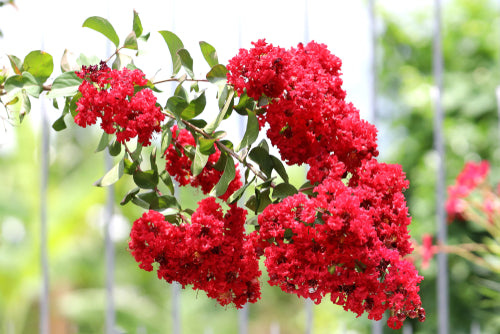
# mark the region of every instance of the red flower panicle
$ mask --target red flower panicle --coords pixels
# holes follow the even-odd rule
[[[384,310],[389,309],[398,317],[391,317],[389,324],[399,328],[406,317],[414,318],[422,314],[418,283],[422,280],[413,265],[402,257],[412,252],[407,227],[410,221],[402,191],[408,186],[399,165],[378,164],[375,159],[364,163],[359,169],[358,175],[347,186],[343,181],[340,173],[333,173],[314,189],[318,197],[308,198],[302,193],[286,198],[280,203],[269,205],[259,217],[259,245],[266,257],[265,263],[270,277],[269,283],[280,287],[283,291],[312,299],[318,304],[328,292],[333,302],[360,315],[366,311],[371,319],[381,320]]]
[[[137,136],[140,144],[146,146],[150,145],[152,133],[161,131],[160,123],[164,120],[165,116],[161,113],[161,109],[156,105],[156,98],[148,87],[135,92],[136,88],[148,84],[143,74],[139,69],[133,70],[126,69],[120,70],[112,70],[102,61],[99,66],[83,66],[81,71],[75,73],[83,80],[79,88],[82,97],[77,102],[77,114],[75,118],[76,124],[83,127],[94,124],[100,119],[102,129],[109,134],[116,134],[118,142],[123,143]]]
[[[159,279],[163,278],[170,283],[177,281],[184,287],[191,284],[194,290],[204,290],[209,297],[216,299],[223,306],[230,304],[234,304],[236,308],[240,308],[248,302],[256,302],[260,297],[260,287],[259,278],[261,274],[252,240],[244,232],[244,226],[246,211],[233,205],[228,212],[224,215],[220,206],[212,196],[198,202],[199,206],[192,216],[191,224],[182,223],[178,226],[165,221],[163,215],[154,211],[145,212],[142,217],[134,222],[130,236],[129,249],[141,268],[149,271],[153,271],[153,263],[157,263],[157,272]]]
[[[267,135],[273,145],[279,149],[282,159],[289,164],[303,164],[309,159],[334,152],[337,157],[350,170],[358,166],[360,161],[378,155],[376,144],[376,127],[359,118],[359,111],[351,104],[344,101],[345,96],[340,75],[341,61],[327,50],[325,45],[311,42],[304,46],[300,43],[297,48],[289,51],[268,44],[263,40],[259,40],[250,51],[242,49],[238,55],[228,62],[228,80],[239,94],[246,92],[248,96],[258,100],[263,93],[271,100],[263,108],[265,112],[259,115],[261,125],[269,124]]]
[[[214,143],[215,153],[211,154],[205,167],[199,175],[193,176],[191,169],[192,162],[185,152],[183,147],[190,146],[196,147],[195,141],[192,135],[188,130],[184,129],[179,130],[175,124],[171,129],[172,133],[172,144],[165,150],[166,168],[170,175],[174,176],[175,180],[182,186],[189,184],[194,187],[199,187],[204,194],[208,194],[219,181],[223,173],[214,167],[220,157],[221,153]],[[226,201],[232,194],[242,186],[241,177],[238,169],[236,169],[235,178],[230,182],[227,191],[219,197]]]
[[[448,199],[446,203],[446,208],[450,222],[455,218],[461,219],[465,206],[463,199],[467,197],[477,186],[484,182],[489,172],[490,165],[488,161],[483,161],[479,163],[471,162],[467,162],[461,173],[457,176],[456,183],[448,188]]]

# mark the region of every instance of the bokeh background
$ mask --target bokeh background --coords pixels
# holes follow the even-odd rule
[[[433,1],[375,1],[376,54],[372,54],[368,1],[191,1],[55,1],[15,0],[15,6],[0,6],[0,64],[8,64],[7,53],[23,58],[30,50],[42,49],[53,55],[56,66],[65,49],[104,59],[112,53],[103,36],[80,26],[88,16],[108,17],[122,39],[131,31],[133,8],[139,13],[145,30],[152,34],[136,64],[150,77],[168,77],[171,66],[168,49],[157,30],[171,30],[181,38],[195,60],[194,68],[201,78],[208,70],[199,51],[198,41],[207,41],[217,49],[220,62],[225,63],[243,47],[260,38],[286,48],[311,40],[327,44],[330,50],[343,60],[343,78],[347,96],[368,120],[374,120],[373,110],[377,110],[376,124],[379,129],[380,161],[401,164],[411,184],[406,194],[413,221],[410,232],[417,243],[423,234],[436,232],[436,209],[435,186],[439,159],[433,147],[433,102],[431,94],[435,79],[432,72]],[[50,133],[50,163],[47,198],[51,333],[103,333],[105,329],[106,299],[106,271],[104,238],[106,190],[91,185],[105,173],[104,155],[93,153],[99,140],[98,132],[69,125],[69,130]],[[444,85],[443,93],[446,183],[450,185],[466,161],[486,159],[491,161],[493,182],[499,180],[500,144],[497,91],[500,81],[500,1],[448,0],[442,6]],[[10,124],[1,108],[0,141],[0,333],[38,333],[42,280],[40,261],[41,157],[40,104],[33,102],[32,112],[21,125]],[[222,308],[203,294],[188,289],[181,292],[179,304],[173,304],[173,289],[154,274],[140,270],[126,248],[131,224],[142,212],[131,204],[120,208],[119,203],[130,185],[126,179],[115,186],[115,208],[110,227],[115,254],[114,269],[114,298],[117,333],[172,333],[173,305],[179,305],[182,333],[237,333],[241,314],[233,308]],[[449,255],[450,333],[500,333],[500,278],[456,256]],[[307,308],[303,300],[282,293],[264,283],[262,300],[248,308],[248,333],[304,333],[307,329]],[[313,333],[372,333],[372,323],[364,317],[358,318],[325,301],[313,308]],[[419,269],[424,278],[421,288],[428,321],[411,323],[412,333],[437,333],[436,281],[437,269],[434,261],[428,267]],[[449,244],[477,238],[479,233],[470,224],[454,222],[449,227]],[[182,201],[194,207],[201,194],[184,189],[178,193]],[[291,169],[294,184],[303,184],[305,170]],[[241,124],[221,124],[233,136],[241,135]],[[373,58],[375,62],[376,102],[371,101],[373,79],[371,68]],[[59,118],[58,112],[45,105],[51,121]],[[398,332],[383,328],[386,333]]]

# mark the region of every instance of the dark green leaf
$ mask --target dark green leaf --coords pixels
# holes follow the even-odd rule
[[[281,200],[289,196],[290,196],[294,195],[298,193],[297,189],[292,185],[288,183],[280,183],[282,184],[278,184],[274,189],[273,187],[273,191],[272,198],[277,199]]]
[[[112,156],[116,156],[120,154],[122,145],[121,145],[120,141],[119,143],[116,139],[109,144],[108,149],[110,155]]]
[[[239,98],[238,104],[233,108],[240,114],[240,115],[245,116],[247,115],[247,111],[248,109],[252,111],[254,111],[255,107],[256,107],[256,103],[253,99],[249,97],[244,92]]]
[[[206,101],[205,92],[201,92],[203,93],[195,99],[189,102],[189,105],[185,108],[181,114],[181,118],[187,120],[189,120],[197,116],[202,113],[206,105]]]
[[[133,31],[137,37],[140,37],[142,35],[143,31],[143,29],[141,21],[137,12],[134,9],[133,14],[134,14],[133,23]]]
[[[159,31],[159,32],[162,36],[167,44],[171,55],[173,67],[173,75],[176,75],[179,71],[181,67],[181,59],[177,52],[181,49],[185,48],[184,47],[182,41],[173,33],[169,31]]]
[[[269,178],[271,175],[273,167],[273,163],[271,159],[270,158],[269,154],[264,148],[260,147],[255,147],[250,151],[249,155],[250,159],[258,164],[262,172],[266,174]]]
[[[101,33],[105,36],[118,48],[120,43],[119,38],[115,30],[109,21],[104,18],[96,16],[94,16],[86,19],[84,23],[83,22],[83,27],[89,28]]]
[[[150,163],[151,169],[155,172],[153,173],[158,174],[158,168],[156,163],[157,147],[155,146],[151,152],[150,157]]]
[[[212,193],[214,193],[216,197],[218,197],[222,195],[226,192],[230,182],[235,178],[235,169],[234,162],[232,157],[228,155],[227,158],[225,166],[224,171],[219,181],[216,185]]]
[[[136,188],[131,189],[122,200],[120,203],[122,206],[128,203],[134,197],[139,193],[140,189],[141,188],[136,187]]]
[[[207,124],[205,120],[201,119],[191,119],[189,122],[195,126],[199,128],[204,128]]]
[[[54,66],[53,61],[53,57],[49,54],[43,51],[32,51],[25,57],[23,65],[24,71],[31,73],[39,82],[41,85],[49,78],[52,73]]]
[[[131,155],[131,159],[132,157],[133,161],[141,162],[142,161],[142,157],[141,155],[143,146],[142,145],[138,143],[136,148],[135,150]]]
[[[180,57],[181,63],[184,68],[188,74],[191,78],[194,78],[193,65],[193,60],[189,53],[186,49],[181,49],[177,51],[178,56]]]
[[[158,179],[158,174],[156,173],[152,170],[145,171],[141,171],[137,170],[133,175],[133,178],[136,185],[141,188],[146,189],[154,189],[157,185],[159,180]]]
[[[59,131],[63,130],[67,128],[66,124],[64,120],[65,115],[63,115],[57,119],[53,124],[52,127],[55,131]]]
[[[81,98],[82,94],[79,92],[78,91],[71,99],[69,105],[69,110],[71,113],[72,117],[75,117],[77,113],[76,111],[77,107],[76,102]]]
[[[204,42],[205,41],[201,41],[199,42],[202,53],[205,59],[211,68],[218,64],[219,63],[217,53],[214,47],[208,43]]]
[[[170,208],[176,208],[180,209],[181,207],[177,200],[174,196],[167,195],[163,195],[158,197],[158,203],[157,207],[152,207],[153,210],[162,210]]]
[[[224,118],[227,111],[231,108],[233,103],[234,103],[234,90],[231,90],[224,106],[222,109],[219,113],[215,120],[214,119],[211,123],[204,127],[204,129],[207,133],[211,133],[215,131],[220,124]]]
[[[164,170],[160,173],[160,177],[162,181],[165,185],[169,189],[171,194],[174,194],[174,186],[171,177],[166,170]]]
[[[140,198],[137,196],[133,196],[131,199],[132,203],[133,203],[138,206],[144,209],[149,210],[150,208],[150,204],[144,200]]]
[[[60,75],[55,79],[53,83],[50,91],[47,95],[48,98],[55,98],[65,96],[72,96],[76,94],[80,85],[83,81],[72,71],[66,72]]]
[[[259,124],[256,115],[253,111],[248,110],[248,116],[246,130],[241,142],[240,143],[236,148],[236,152],[240,151],[242,148],[249,147],[257,140],[259,133]]]
[[[285,168],[283,164],[279,159],[272,155],[270,157],[272,161],[273,167],[277,172],[280,177],[287,183],[289,183],[289,178]]]
[[[162,132],[162,141],[161,148],[162,152],[166,152],[165,151],[170,145],[172,138],[172,133],[169,126],[168,128],[168,126],[164,128]]]
[[[177,96],[173,96],[168,99],[166,108],[173,113],[176,117],[179,123],[181,122],[181,115],[183,111],[187,108],[189,104],[186,100],[181,97]]]
[[[124,159],[122,159],[114,166],[100,179],[94,183],[95,186],[102,187],[111,185],[118,181],[123,175],[124,169]]]

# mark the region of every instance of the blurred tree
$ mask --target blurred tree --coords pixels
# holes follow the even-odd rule
[[[382,29],[378,42],[380,54],[378,68],[380,121],[382,126],[381,137],[381,152],[391,152],[381,158],[387,161],[401,163],[410,181],[410,188],[406,193],[413,220],[411,227],[413,237],[419,239],[424,232],[435,231],[435,193],[437,157],[433,148],[433,104],[431,98],[431,90],[433,83],[432,64],[433,10],[429,4],[425,10],[403,14],[395,11],[381,1],[377,13],[382,16]],[[492,163],[494,174],[500,170],[499,132],[495,92],[499,82],[499,34],[498,5],[492,1],[455,0],[446,2],[442,9],[443,17],[444,88],[443,105],[445,111],[444,130],[446,145],[446,165],[447,185],[451,184],[467,160],[489,159]],[[450,333],[469,333],[472,321],[480,322],[483,330],[491,333],[500,331],[498,307],[483,307],[478,292],[484,288],[478,278],[484,275],[481,269],[451,254],[449,258],[450,282]],[[424,305],[429,316],[425,323],[414,323],[415,333],[430,333],[436,330],[436,267],[432,266],[427,270],[420,270],[425,279],[421,286]],[[465,238],[473,239],[482,237],[468,224],[453,223],[449,228],[449,243],[457,243]]]

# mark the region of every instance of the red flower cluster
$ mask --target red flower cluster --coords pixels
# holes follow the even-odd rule
[[[250,51],[243,50],[228,63],[228,80],[239,94],[245,93],[257,100],[263,93],[270,99],[260,117],[260,125],[269,124],[267,134],[271,141],[279,150],[282,158],[289,164],[307,163],[310,167],[307,177],[314,186],[315,198],[299,194],[287,198],[280,203],[269,205],[259,217],[258,247],[264,250],[266,266],[270,276],[269,284],[279,286],[283,291],[313,299],[317,304],[328,292],[333,302],[360,315],[366,311],[371,319],[379,320],[387,308],[392,312],[387,324],[393,328],[399,328],[406,317],[425,319],[425,312],[421,306],[418,285],[422,279],[411,262],[402,258],[413,250],[407,228],[411,221],[403,192],[409,185],[400,166],[380,163],[374,158],[378,155],[376,140],[376,128],[360,118],[358,110],[346,101],[340,77],[341,61],[327,50],[325,45],[312,42],[287,51],[259,40]]]
[[[449,221],[451,221],[455,218],[461,218],[465,208],[464,199],[479,185],[485,181],[490,168],[489,161],[483,161],[479,163],[468,162],[461,173],[457,177],[456,184],[449,187],[448,190],[449,197],[446,203],[446,208]]]
[[[82,97],[77,102],[77,114],[74,121],[80,126],[85,127],[96,123],[97,119],[101,118],[101,128],[108,134],[116,133],[117,139],[121,144],[138,135],[138,141],[145,146],[150,145],[152,133],[161,131],[160,123],[166,117],[161,113],[161,109],[156,105],[156,98],[148,87],[135,92],[136,88],[148,84],[141,70],[111,70],[103,61],[99,66],[83,66],[81,71],[75,73],[83,80],[79,88]]]
[[[223,172],[216,169],[214,167],[220,157],[221,153],[215,144],[215,153],[211,154],[205,167],[199,175],[193,176],[191,169],[192,160],[186,154],[184,148],[188,146],[196,147],[196,143],[192,135],[188,130],[184,129],[179,130],[175,124],[171,129],[172,133],[172,142],[165,152],[166,164],[166,169],[170,175],[173,175],[176,181],[182,186],[189,184],[194,187],[200,187],[204,194],[208,194],[219,181]],[[237,190],[242,186],[241,177],[237,168],[235,178],[230,182],[227,191],[219,197],[225,201]]]
[[[360,161],[378,155],[376,140],[376,127],[359,118],[359,112],[352,104],[345,101],[345,91],[341,89],[342,81],[340,74],[341,61],[327,50],[325,45],[311,42],[305,46],[301,45],[288,51],[268,44],[263,40],[259,40],[250,51],[242,49],[239,54],[230,60],[228,66],[228,80],[239,94],[246,92],[248,96],[258,100],[263,93],[270,98],[269,104],[262,108],[266,111],[259,116],[261,125],[269,124],[267,135],[271,141],[279,150],[282,158],[289,164],[303,164],[310,160],[323,159],[332,152],[351,170],[359,165]]]
[[[258,279],[261,274],[252,241],[244,232],[244,226],[246,211],[233,205],[228,212],[224,215],[221,207],[212,196],[198,202],[199,206],[192,216],[190,225],[183,223],[177,226],[165,221],[163,215],[155,211],[145,212],[142,217],[134,222],[129,245],[132,254],[143,270],[153,271],[153,262],[158,264],[157,270],[158,278],[162,278],[170,283],[177,281],[184,287],[188,285],[193,285],[193,289],[205,291],[209,297],[216,299],[223,306],[233,303],[238,309],[248,302],[256,302],[260,297],[260,284]]]
[[[314,300],[318,304],[326,294],[330,293],[331,301],[360,315],[365,311],[369,313],[369,318],[379,320],[387,308],[391,310],[390,326],[399,328],[406,317],[424,316],[419,295],[418,283],[422,280],[413,265],[401,257],[412,252],[407,227],[411,222],[402,192],[408,185],[400,166],[382,164],[371,160],[364,163],[346,185],[340,178],[328,177],[314,189],[318,197],[308,199],[303,193],[287,198],[282,202],[268,206],[259,217],[259,246],[265,250],[265,262],[270,278],[269,283],[280,287],[283,291]]]

